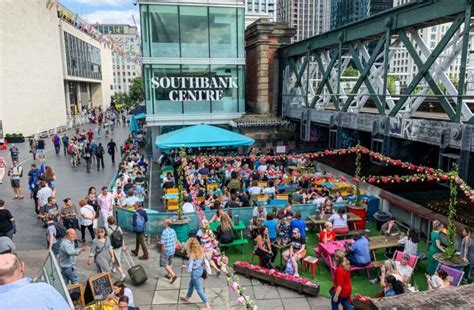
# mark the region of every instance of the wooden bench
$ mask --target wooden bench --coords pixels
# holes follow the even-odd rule
[[[363,235],[365,232],[365,230],[351,230],[346,233],[338,234],[336,234],[336,238],[337,240],[348,239],[353,238],[354,235],[359,234]]]
[[[219,247],[224,248],[230,247],[233,246],[241,246],[241,250],[243,254],[244,252],[244,245],[248,244],[248,240],[246,239],[236,239],[231,243],[227,243],[225,244],[219,243]]]

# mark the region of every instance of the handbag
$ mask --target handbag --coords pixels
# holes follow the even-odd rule
[[[212,275],[212,271],[209,261],[207,257],[204,257],[204,267],[206,268],[203,268],[204,270],[207,274],[208,275]]]
[[[107,236],[105,242],[104,240],[104,244],[103,246],[100,250],[95,253],[94,254],[94,263],[96,263],[96,259],[97,257],[102,251],[106,246],[107,244]]]

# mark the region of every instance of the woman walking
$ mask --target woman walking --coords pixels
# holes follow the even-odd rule
[[[96,266],[98,273],[107,272],[111,272],[115,260],[110,240],[107,236],[106,228],[100,226],[97,231],[97,237],[93,240],[91,249],[88,261],[88,265],[92,265],[92,258]]]
[[[92,240],[96,237],[95,236],[93,228],[93,222],[95,217],[95,213],[96,213],[93,208],[93,207],[88,204],[87,204],[86,200],[81,200],[79,201],[81,220],[81,238],[80,242],[85,242],[85,233],[86,227],[88,230],[90,234]]]
[[[0,184],[4,183],[3,182],[3,180],[6,170],[7,164],[5,160],[1,155],[0,158]]]
[[[201,281],[202,276],[204,271],[204,260],[205,258],[203,249],[200,244],[198,240],[194,238],[190,238],[187,243],[186,247],[186,251],[189,257],[189,260],[187,266],[182,265],[191,275],[187,294],[185,297],[181,297],[182,301],[189,302],[189,298],[191,298],[195,288],[202,301],[205,305],[205,309],[211,309],[207,299],[207,295],[204,293],[203,288]]]
[[[333,310],[339,310],[339,304],[342,304],[344,310],[350,310],[354,309],[351,303],[351,296],[352,290],[351,279],[351,275],[350,268],[351,270],[350,262],[345,258],[343,258],[337,262],[337,266],[334,275],[333,286],[330,291],[331,297],[331,306]]]
[[[433,221],[433,230],[431,233],[431,240],[432,242],[429,248],[428,259],[428,264],[427,273],[432,276],[435,272],[438,265],[438,263],[433,257],[433,255],[442,252],[446,251],[445,250],[441,243],[441,238],[440,233],[444,226],[444,225],[437,220]]]
[[[45,180],[48,184],[48,186],[52,189],[53,193],[53,196],[55,196],[55,184],[56,176],[53,170],[50,166],[46,166],[45,168],[45,172],[44,174]]]
[[[121,256],[123,251],[126,251],[126,246],[124,242],[123,233],[121,227],[116,224],[113,216],[109,216],[107,219],[108,226],[107,227],[107,233],[110,238],[111,243],[115,259],[115,263],[114,265],[117,271],[121,273],[121,281],[125,280],[126,276],[121,266]],[[120,247],[118,244],[116,243],[120,243]],[[121,243],[120,241],[121,238]]]
[[[32,154],[33,160],[36,160],[37,146],[37,140],[35,138],[31,138],[29,142],[30,146],[30,153]]]

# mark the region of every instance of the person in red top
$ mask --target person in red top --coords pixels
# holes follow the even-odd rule
[[[350,310],[354,309],[351,303],[351,299],[352,287],[351,283],[350,262],[345,258],[339,261],[334,274],[333,287],[330,291],[331,295],[331,300],[332,310],[339,310],[339,304],[342,304],[344,310]]]
[[[332,228],[332,223],[330,222],[326,222],[324,225],[324,229],[319,233],[319,237],[320,243],[326,243],[335,241],[335,232]]]

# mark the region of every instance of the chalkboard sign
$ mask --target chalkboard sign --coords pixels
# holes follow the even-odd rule
[[[80,284],[72,284],[67,286],[68,291],[70,295],[75,292],[77,292],[79,295],[79,299],[78,303],[83,306],[85,306],[84,293],[83,287],[82,284],[78,283]],[[75,302],[74,300],[73,303]]]
[[[85,300],[86,304],[90,303],[97,299],[100,300],[105,300],[109,295],[113,293],[111,277],[110,273],[106,272],[92,276],[88,279],[87,284],[85,291]]]

